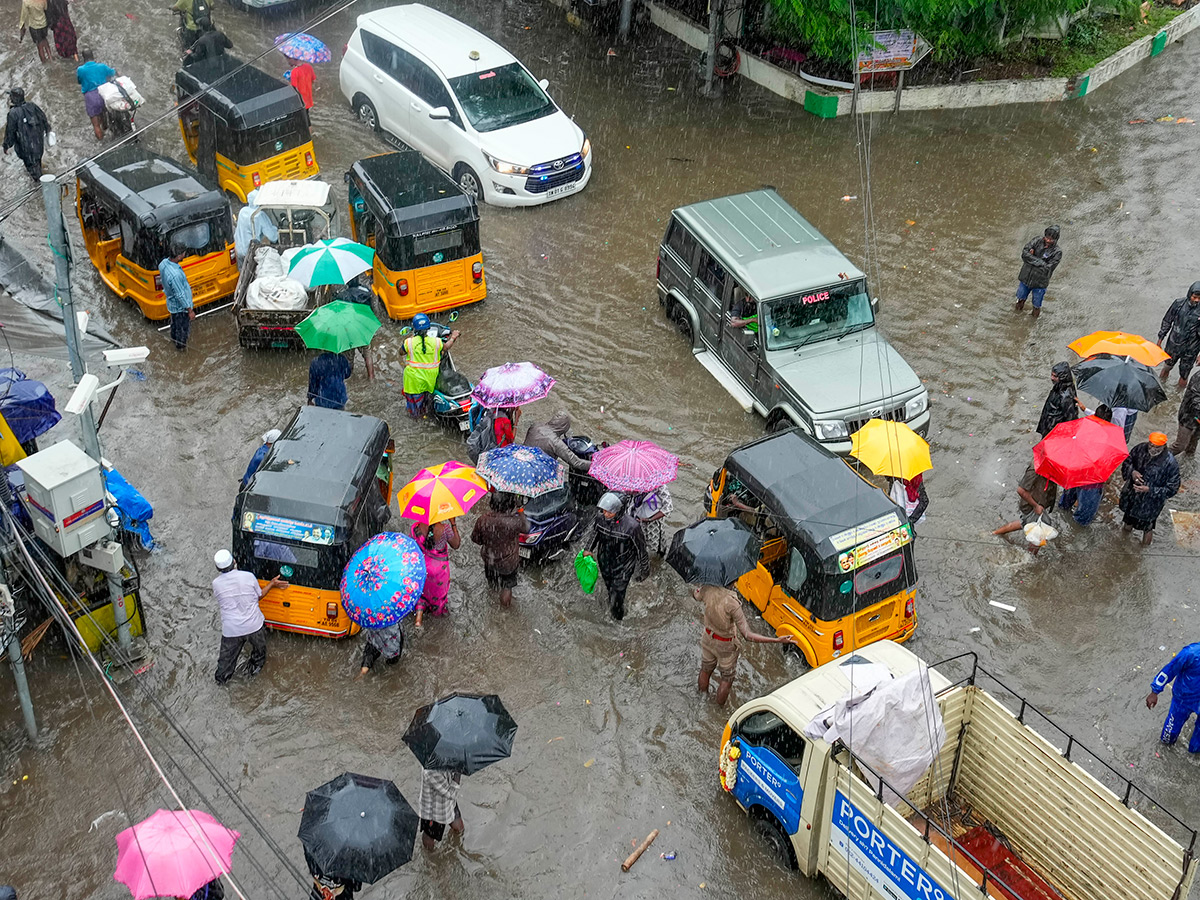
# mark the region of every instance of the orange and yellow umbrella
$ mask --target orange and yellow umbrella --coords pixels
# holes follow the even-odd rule
[[[1162,350],[1155,342],[1136,334],[1114,331],[1098,331],[1082,337],[1069,344],[1068,348],[1084,358],[1103,353],[1129,358],[1149,366],[1155,366],[1169,358],[1169,354]]]
[[[454,461],[450,461],[420,471],[413,479],[398,492],[397,499],[401,517],[430,525],[465,514],[470,508],[488,493],[489,487],[476,473],[474,468]]]

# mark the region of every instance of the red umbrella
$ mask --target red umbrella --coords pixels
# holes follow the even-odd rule
[[[1104,482],[1128,456],[1123,428],[1093,416],[1060,423],[1040,442],[1033,448],[1034,467],[1036,472],[1064,488],[1080,487]]]

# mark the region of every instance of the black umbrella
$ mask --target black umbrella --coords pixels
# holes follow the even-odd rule
[[[1145,411],[1168,399],[1154,370],[1128,357],[1115,356],[1110,354],[1097,354],[1077,364],[1073,369],[1077,388],[1111,407],[1122,407]]]
[[[308,793],[298,834],[307,854],[323,874],[333,878],[372,883],[412,859],[419,820],[416,813],[391,781],[352,773],[345,773]]]
[[[756,568],[761,550],[761,541],[738,519],[706,519],[698,523],[676,532],[666,557],[667,562],[687,583],[725,586],[731,584],[741,576]]]
[[[493,763],[510,756],[517,725],[497,695],[481,695],[456,692],[417,710],[403,738],[424,768],[450,771],[469,776]]]

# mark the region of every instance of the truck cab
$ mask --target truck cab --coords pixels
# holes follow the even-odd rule
[[[876,319],[877,300],[871,298],[865,275],[771,188],[694,204],[673,211],[658,254],[657,289],[664,311],[689,341],[698,360],[744,409],[765,416],[769,431],[798,426],[839,455],[850,453],[850,436],[871,418],[905,422],[923,436],[929,427],[928,394],[917,375],[879,331]]]

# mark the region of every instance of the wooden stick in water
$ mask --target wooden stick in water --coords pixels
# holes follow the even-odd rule
[[[654,829],[636,850],[628,856],[621,866],[623,872],[628,872],[633,865],[637,862],[640,857],[659,835],[659,829]]]

